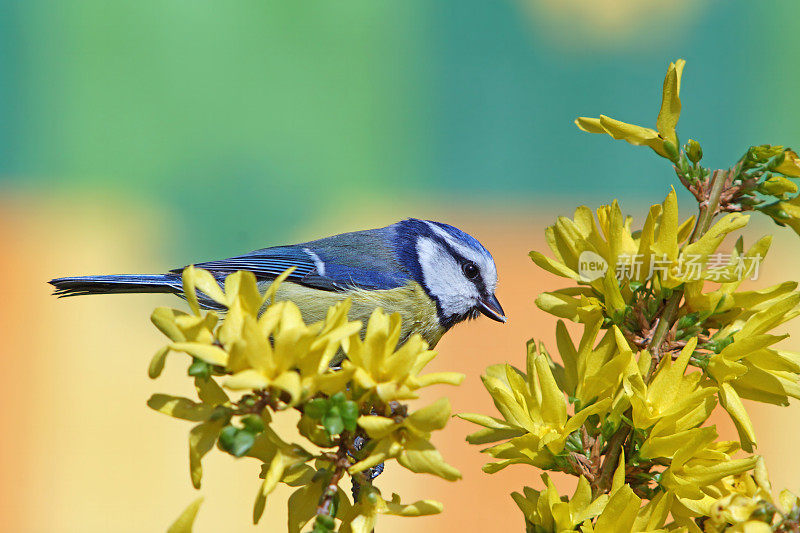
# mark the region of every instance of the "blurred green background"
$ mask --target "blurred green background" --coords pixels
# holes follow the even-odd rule
[[[584,136],[571,123],[576,115],[606,114],[636,123],[653,124],[659,103],[659,81],[669,60],[687,58],[681,130],[701,140],[713,164],[732,162],[748,144],[793,139],[797,134],[798,38],[799,3],[790,0],[761,3],[743,1],[510,1],[296,2],[257,0],[230,2],[163,0],[114,1],[78,0],[69,1],[1,1],[0,36],[0,190],[69,197],[76,207],[86,195],[121,202],[141,202],[170,214],[170,225],[159,234],[163,251],[177,259],[223,254],[286,240],[288,226],[346,216],[347,205],[402,201],[412,213],[416,202],[491,204],[513,200],[529,209],[545,208],[542,198],[559,195],[591,203],[612,193],[639,196],[661,194],[663,165],[646,150],[630,150],[605,138]]]
[[[573,118],[603,114],[642,125],[654,126],[664,72],[670,61],[685,57],[680,135],[701,140],[709,166],[730,166],[750,144],[771,143],[799,146],[800,4],[795,0],[670,0],[334,1],[0,0],[0,295],[0,335],[6,370],[0,379],[0,424],[14,433],[0,444],[0,510],[10,531],[138,531],[162,529],[193,496],[186,473],[185,428],[148,411],[143,404],[150,391],[174,392],[185,380],[183,360],[155,386],[145,378],[147,358],[162,342],[145,319],[153,306],[179,302],[159,296],[56,301],[44,281],[66,274],[155,270],[416,216],[449,221],[478,236],[495,254],[501,279],[499,294],[513,321],[505,329],[479,322],[455,330],[440,345],[442,368],[468,373],[467,382],[454,399],[455,411],[491,410],[477,376],[486,365],[508,359],[520,364],[526,338],[552,338],[552,321],[533,307],[532,298],[554,280],[535,271],[526,257],[553,216],[620,198],[637,214],[662,198],[674,180],[664,162],[649,150],[578,131]],[[489,478],[477,470],[483,458],[462,442],[469,427],[454,421],[455,436],[439,445],[466,477],[456,486],[386,472],[386,493],[398,485],[406,498],[439,497],[449,506],[444,515],[414,523],[422,531],[521,525],[507,492],[539,482],[531,470]],[[246,530],[258,469],[219,459],[206,484],[207,503],[199,518],[199,531]],[[762,443],[761,452],[780,454],[775,466],[795,454],[783,438]],[[755,416],[760,434],[773,432],[774,409]],[[796,481],[800,465],[795,459],[776,474]],[[797,241],[791,236],[780,249],[796,260]],[[282,525],[283,501],[265,519]],[[384,531],[403,531],[407,523],[387,520]],[[787,259],[785,276],[796,276]],[[478,511],[490,501],[493,512]]]

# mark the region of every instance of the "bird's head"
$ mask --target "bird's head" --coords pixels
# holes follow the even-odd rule
[[[500,322],[506,321],[503,309],[494,294],[498,279],[496,266],[491,255],[477,239],[454,227],[443,223],[408,218],[398,224],[401,260],[432,299],[436,302],[440,322],[446,330],[461,321],[474,318],[481,314]]]

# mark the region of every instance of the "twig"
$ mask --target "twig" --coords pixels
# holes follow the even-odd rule
[[[339,442],[339,446],[336,453],[334,464],[334,471],[328,484],[323,491],[316,511],[316,515],[331,515],[331,510],[335,498],[338,493],[339,487],[339,483],[350,464],[348,457],[349,446],[348,445],[349,435],[346,431],[340,435]]]

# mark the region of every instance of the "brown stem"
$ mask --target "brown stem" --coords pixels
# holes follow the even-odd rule
[[[661,347],[667,335],[675,323],[680,303],[683,297],[683,288],[677,288],[668,299],[658,320],[657,326],[646,349],[651,353],[651,363],[647,374],[644,380],[647,385],[654,375],[661,358]],[[628,424],[622,421],[619,428],[608,441],[605,456],[600,471],[593,488],[594,496],[607,492],[610,488],[624,445],[632,429]],[[738,166],[727,172],[720,170],[715,170],[710,179],[711,188],[709,192],[708,199],[701,203],[698,218],[689,241],[690,243],[695,242],[708,231],[719,206],[720,197],[730,174],[737,171]],[[632,416],[629,408],[625,415],[628,419]]]
[[[334,463],[334,471],[328,485],[324,488],[316,511],[316,515],[330,515],[334,500],[339,488],[339,484],[350,464],[348,457],[348,444],[349,436],[346,431],[340,435],[339,444]]]

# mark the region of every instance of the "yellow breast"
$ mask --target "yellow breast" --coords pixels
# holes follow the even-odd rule
[[[431,347],[436,345],[444,333],[444,329],[439,324],[436,306],[417,282],[410,282],[405,286],[384,290],[373,290],[355,289],[344,292],[323,291],[284,281],[280,286],[276,294],[276,300],[291,300],[299,307],[306,322],[311,323],[324,319],[329,307],[347,298],[351,298],[352,304],[349,314],[350,320],[360,320],[365,326],[373,310],[379,307],[388,313],[399,313],[402,319],[401,342],[405,341],[412,333],[419,333]]]

